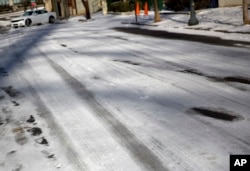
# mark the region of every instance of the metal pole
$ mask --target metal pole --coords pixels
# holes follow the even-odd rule
[[[199,24],[199,22],[197,18],[196,19],[195,10],[195,5],[194,0],[190,0],[190,18],[188,22],[189,27],[190,26]]]
[[[138,22],[137,18],[136,9],[136,0],[134,0],[134,8],[135,14],[135,18],[136,24]]]

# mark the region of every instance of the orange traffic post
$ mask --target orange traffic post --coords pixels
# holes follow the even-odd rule
[[[148,4],[149,3],[145,2],[144,7],[144,15],[146,15],[147,17],[148,13]]]
[[[139,2],[136,2],[136,7],[135,11],[136,15],[140,15]]]

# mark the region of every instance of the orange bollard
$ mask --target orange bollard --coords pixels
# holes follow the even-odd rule
[[[148,4],[149,3],[145,2],[144,7],[144,15],[146,15],[147,17],[148,13]]]
[[[140,15],[139,2],[136,2],[136,7],[135,11],[136,15]]]

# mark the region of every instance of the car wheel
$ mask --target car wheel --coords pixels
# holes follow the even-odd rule
[[[55,17],[54,16],[50,16],[49,19],[49,23],[55,23]]]
[[[29,19],[28,18],[25,22],[25,24],[28,28],[31,24],[33,22]]]

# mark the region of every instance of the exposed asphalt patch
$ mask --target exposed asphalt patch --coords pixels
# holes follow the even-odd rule
[[[4,123],[4,122],[0,116],[0,125],[3,125]]]
[[[14,150],[11,151],[6,154],[8,155],[12,155],[16,153],[16,151]]]
[[[109,37],[114,38],[122,40],[129,41],[128,39],[122,37],[116,36],[106,36]]]
[[[42,137],[35,140],[38,144],[48,145],[49,144],[46,138]]]
[[[208,28],[196,27],[194,28],[188,27],[185,29],[196,30],[201,30],[205,31],[209,31],[213,28]]]
[[[55,156],[56,155],[52,154],[46,157],[50,158],[55,158]]]
[[[200,76],[206,76],[204,74],[194,69],[187,69],[183,70],[179,71],[179,72],[192,74]]]
[[[213,109],[201,107],[195,107],[190,109],[195,112],[197,114],[208,117],[217,119],[227,121],[234,122],[232,121],[242,120],[243,118],[243,117],[232,112],[228,111],[227,111],[224,109]]]
[[[214,37],[201,35],[192,35],[180,33],[174,33],[165,31],[157,30],[151,30],[139,28],[129,27],[115,27],[114,30],[127,33],[133,34],[142,35],[160,38],[167,39],[185,40],[188,41],[198,42],[215,45],[226,46],[232,46],[241,47],[236,45],[239,44],[250,46],[250,42],[237,41],[229,40],[225,40],[218,37]]]
[[[15,101],[11,101],[14,105],[15,106],[20,106],[20,104]]]
[[[31,114],[28,120],[27,118],[27,122],[30,123],[34,123],[35,121],[35,119]]]
[[[7,71],[3,68],[0,68],[0,74],[2,74],[2,76],[8,76],[8,75]]]
[[[98,80],[102,79],[98,76],[94,76],[93,79]]]
[[[216,81],[227,82],[234,82],[243,84],[247,84],[250,85],[250,79],[248,78],[237,76],[232,77],[234,76],[228,76],[230,77],[221,77],[223,78],[215,77],[210,77],[208,78],[212,79]]]
[[[197,70],[193,69],[187,69],[179,71],[179,72],[185,73],[192,74],[205,77],[210,80],[218,82],[224,82],[228,83],[232,82],[237,83],[250,85],[250,78],[243,77],[239,76],[232,76],[222,77],[210,76],[203,73]]]
[[[2,90],[6,92],[9,96],[15,98],[15,97],[19,97],[23,95],[22,93],[15,89],[11,86],[7,86],[9,87],[1,87]]]
[[[28,130],[28,132],[31,132],[31,135],[36,136],[40,135],[41,133],[42,135],[42,129],[37,127],[34,127]]]
[[[60,45],[63,47],[67,47],[67,45],[63,44]]]
[[[132,62],[134,61],[124,60],[112,60],[116,62],[121,62],[133,65],[140,65],[140,63]]]

